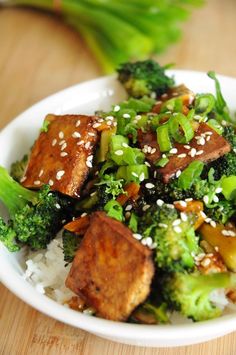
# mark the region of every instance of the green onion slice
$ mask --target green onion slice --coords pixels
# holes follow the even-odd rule
[[[181,143],[188,143],[194,136],[194,131],[192,127],[191,122],[187,117],[180,113],[176,115],[171,117],[169,121],[168,120],[169,125],[169,129],[172,137],[173,137],[176,142]]]
[[[204,165],[204,163],[196,160],[189,164],[189,165],[181,174],[178,179],[178,185],[181,189],[185,190],[189,189],[192,185],[200,176],[202,172]]]
[[[157,141],[161,152],[169,151],[172,147],[171,141],[169,135],[169,127],[168,123],[166,123],[158,127],[156,131],[157,135]]]

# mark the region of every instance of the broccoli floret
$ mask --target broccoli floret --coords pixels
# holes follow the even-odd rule
[[[140,223],[139,228],[141,234],[145,237],[151,237],[156,244],[156,251],[155,260],[159,268],[169,272],[178,271],[182,271],[186,269],[190,269],[194,267],[194,263],[193,254],[198,251],[198,246],[197,239],[194,232],[193,225],[195,220],[194,215],[190,217],[185,221],[181,220],[177,210],[171,206],[165,204],[160,207],[156,205],[152,205],[140,218],[139,223]]]
[[[12,163],[11,167],[10,174],[13,178],[15,180],[19,182],[20,182],[22,178],[24,175],[26,167],[28,162],[29,157],[26,153],[26,155],[24,155],[22,159],[13,163]]]
[[[145,95],[149,95],[154,92],[158,95],[165,93],[170,87],[174,85],[174,80],[171,78],[165,75],[165,68],[161,67],[158,63],[150,59],[145,61],[140,61],[132,63],[128,62],[121,65],[118,70],[118,78],[125,88],[130,96],[139,98]]]
[[[216,160],[206,166],[206,172],[209,171],[212,167],[214,170],[214,177],[217,181],[218,180],[223,176],[227,176],[236,175],[236,135],[235,130],[233,126],[225,126],[223,135],[228,142],[230,143],[231,147],[231,152],[228,153]]]
[[[9,211],[10,219],[8,223],[5,223],[1,217],[0,220],[0,241],[2,241],[10,251],[18,251],[22,245],[29,245],[33,250],[44,249],[51,240],[61,228],[65,219],[66,221],[71,211],[72,203],[70,199],[55,192],[50,192],[50,188],[47,184],[38,191],[32,191],[25,188],[11,178],[6,169],[0,166],[0,198]]]
[[[236,287],[236,275],[229,273],[214,273],[206,275],[202,275],[197,273],[187,274],[180,273],[176,273],[167,275],[162,280],[162,289],[163,295],[169,306],[176,310],[180,311],[183,315],[193,319],[195,321],[201,321],[211,319],[220,316],[223,311],[213,303],[210,298],[213,291],[218,289]]]
[[[81,242],[81,240],[82,240],[80,236],[72,232],[65,230],[64,229],[62,236],[63,247],[64,261],[68,263],[70,263],[72,262]]]

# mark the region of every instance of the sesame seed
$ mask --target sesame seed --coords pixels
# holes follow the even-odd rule
[[[115,150],[115,155],[120,156],[122,156],[124,154],[123,150],[117,150],[116,152]]]
[[[85,212],[81,214],[81,217],[84,217],[88,214]]]
[[[92,168],[92,164],[91,161],[87,160],[86,161],[86,165],[87,167]]]
[[[222,188],[220,187],[218,187],[215,191],[216,194],[218,194],[222,192]]]
[[[156,148],[152,148],[150,152],[150,154],[154,154],[156,152]]]
[[[57,142],[57,139],[56,138],[52,140],[52,146],[55,146]]]
[[[137,121],[141,119],[143,117],[140,115],[136,115],[135,118]]]
[[[205,267],[209,266],[209,265],[211,262],[212,261],[208,258],[206,258],[202,260],[201,263],[202,266]]]
[[[87,157],[88,162],[89,161],[92,161],[93,159],[93,155],[91,155]]]
[[[210,223],[211,222],[211,218],[207,217],[205,220],[206,223]]]
[[[169,96],[167,95],[169,94],[165,93],[160,96],[163,98],[167,98]]]
[[[205,219],[207,218],[207,215],[202,211],[200,211],[201,216]]]
[[[99,118],[97,121],[100,123],[103,123],[104,121],[104,119],[103,118]]]
[[[34,185],[40,185],[42,183],[38,180],[35,180],[34,183]]]
[[[95,191],[91,193],[90,194],[91,197],[95,195],[96,193],[96,191]]]
[[[156,97],[156,93],[155,92],[151,92],[150,98],[151,97],[153,99],[157,98]]]
[[[166,207],[172,209],[174,209],[175,208],[173,204],[166,204]]]
[[[214,248],[216,251],[217,253],[219,251],[219,247],[217,246],[214,247]]]
[[[186,202],[190,202],[193,201],[193,198],[186,198],[185,200]]]
[[[108,116],[104,119],[107,120],[114,120],[114,117],[110,115],[111,116]]]
[[[221,233],[222,235],[227,236],[228,236],[228,230],[222,230]]]
[[[54,181],[50,179],[48,183],[51,187],[52,185],[53,187]]]
[[[182,213],[181,211],[180,216],[183,222],[186,222],[188,219],[187,214],[183,212]]]
[[[215,203],[219,202],[219,198],[215,195],[213,198],[213,200]]]
[[[179,226],[176,226],[173,228],[175,232],[179,234],[180,232],[181,234],[182,230]]]
[[[180,154],[176,157],[180,158],[184,158],[188,155],[185,153],[181,153],[183,154]]]
[[[178,226],[181,222],[181,220],[179,219],[177,219],[173,221],[172,225],[174,226]]]
[[[163,159],[167,158],[166,154],[162,154],[162,158],[165,158]]]
[[[214,228],[216,228],[216,222],[212,220],[210,221],[210,225]]]
[[[182,173],[181,170],[178,170],[176,173],[176,178],[178,178],[181,174]]]
[[[92,127],[95,128],[97,128],[101,126],[101,124],[99,123],[94,123]]]
[[[177,148],[173,148],[168,152],[171,154],[177,154],[178,151]]]
[[[57,203],[56,202],[55,206],[58,210],[59,209],[62,207]]]
[[[110,126],[112,125],[112,121],[107,121],[107,125]]]
[[[128,146],[128,144],[123,142],[122,145],[123,147],[127,148]]]
[[[151,237],[147,237],[146,240],[146,244],[149,248],[151,246],[153,242]]]
[[[75,131],[74,131],[72,135],[73,138],[80,138],[81,136],[81,134],[79,132]]]
[[[146,183],[145,186],[147,189],[151,189],[155,187],[155,185],[151,183]]]
[[[143,173],[141,173],[139,177],[139,180],[142,182],[145,178],[145,174]]]
[[[152,147],[150,146],[147,147],[147,152],[150,153],[151,153]]]
[[[206,134],[204,135],[212,135],[214,133],[210,131],[208,131],[204,133]]]
[[[115,128],[117,126],[117,122],[114,122],[113,125]]]
[[[138,174],[134,172],[130,173],[135,177],[137,177],[138,179]]]
[[[205,152],[202,150],[200,150],[196,152],[197,157],[199,155],[201,155]]]
[[[211,137],[209,136],[207,136],[206,139],[208,141],[210,141]]]
[[[20,182],[24,182],[27,178],[26,176],[23,176],[20,181]]]
[[[124,116],[122,117],[126,118],[130,118],[131,117],[130,114],[126,113],[122,115]]]
[[[114,108],[114,112],[118,112],[120,110],[120,106],[118,105],[117,104]]]
[[[84,144],[84,140],[80,140],[82,141],[77,142],[77,145],[81,145]]]
[[[41,177],[43,175],[44,171],[42,168],[39,173],[38,177]]]
[[[207,204],[209,203],[209,198],[206,194],[203,198],[204,203]]]
[[[192,148],[188,154],[192,157],[194,157],[195,156],[197,151],[196,150],[195,148]]]
[[[149,209],[150,207],[151,206],[147,204],[143,206],[142,210],[145,211]]]
[[[64,157],[68,155],[68,153],[66,152],[61,152],[60,155],[62,157]]]
[[[65,173],[65,171],[63,170],[61,170],[57,172],[56,177],[57,180],[60,180],[61,178]]]
[[[61,151],[62,151],[67,147],[67,143],[64,143],[61,147]]]
[[[91,144],[89,143],[91,142],[86,142],[85,147],[85,149],[89,149]]]
[[[65,140],[61,140],[59,143],[60,147],[62,145],[66,142]]]
[[[130,204],[126,206],[125,211],[128,211],[132,210],[132,205]]]
[[[181,201],[175,201],[179,204],[181,205],[179,206],[186,207],[187,207],[187,203],[185,201],[179,200]]]
[[[135,233],[134,232],[133,236],[135,239],[140,240],[143,238],[141,234]]]
[[[236,236],[236,233],[234,231],[230,230],[227,232],[229,232],[229,236],[234,237]]]
[[[205,145],[205,139],[203,137],[199,137],[201,138],[197,140],[197,144],[200,145]]]
[[[93,137],[96,136],[95,133],[91,132],[88,132],[88,135]]]
[[[60,139],[63,139],[64,138],[64,134],[61,130],[58,135]]]
[[[156,202],[156,203],[160,208],[164,203],[164,201],[160,199],[159,198]]]
[[[159,223],[158,226],[161,228],[166,228],[164,229],[168,228],[168,225],[163,223]]]
[[[75,126],[77,127],[80,126],[81,121],[79,120],[78,119]]]
[[[190,150],[192,148],[188,145],[184,145],[184,148],[188,150]]]
[[[151,167],[150,163],[146,161],[145,160],[145,165],[149,167]]]

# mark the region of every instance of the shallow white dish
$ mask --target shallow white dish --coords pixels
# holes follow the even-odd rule
[[[169,325],[139,325],[108,321],[90,316],[68,309],[36,291],[30,284],[23,280],[24,266],[22,253],[10,253],[0,244],[0,279],[4,285],[25,302],[40,311],[60,321],[88,331],[102,337],[112,340],[133,345],[153,347],[169,347],[199,343],[221,336],[236,330],[236,311],[215,320],[197,323]],[[113,76],[110,76],[76,85],[49,97],[30,108],[19,116],[0,132],[0,164],[8,168],[12,162],[21,157],[30,147],[37,136],[43,120],[47,113],[63,114],[70,113],[92,114],[97,109],[109,109],[110,105],[124,99],[126,95],[123,89]],[[212,80],[204,73],[177,70],[168,72],[175,77],[177,83],[183,83],[195,92],[214,92],[214,85]],[[220,76],[219,77],[224,95],[231,109],[236,111],[236,79]],[[0,215],[5,215],[5,210],[0,204]]]

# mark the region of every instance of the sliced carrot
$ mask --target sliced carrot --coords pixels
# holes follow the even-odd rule
[[[140,185],[134,182],[132,182],[128,184],[124,187],[124,189],[126,192],[126,194],[120,194],[117,198],[116,200],[122,205],[123,205],[130,199],[135,200],[138,198],[138,194],[140,189]]]
[[[195,220],[194,228],[195,230],[197,229],[203,224],[204,220],[204,219],[201,212],[203,211],[203,203],[200,201],[195,200],[187,202],[186,201],[186,206],[184,206],[178,201],[174,202],[174,207],[180,211],[188,213],[188,212],[196,214],[197,218],[196,222]]]
[[[71,232],[82,235],[86,232],[89,226],[90,222],[90,216],[88,215],[85,216],[77,218],[74,220],[68,223],[64,226],[64,230],[65,229]]]

